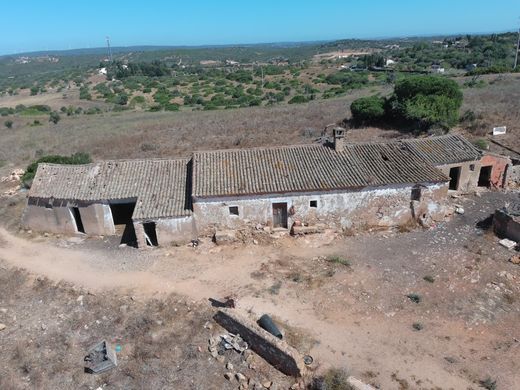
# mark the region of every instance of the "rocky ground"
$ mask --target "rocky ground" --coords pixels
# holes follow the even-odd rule
[[[487,192],[478,196],[470,195],[451,200],[465,211],[429,229],[370,231],[346,236],[331,232],[310,236],[270,238],[220,247],[205,239],[199,247],[171,247],[148,251],[120,248],[114,240],[60,237],[16,230],[14,223],[0,230],[0,309],[0,322],[7,326],[0,333],[3,353],[0,357],[0,388],[232,388],[245,387],[239,373],[258,385],[272,381],[275,387],[288,388],[295,383],[258,358],[252,363],[236,352],[217,359],[208,352],[208,339],[224,332],[211,320],[214,310],[208,298],[220,300],[229,295],[235,299],[238,310],[255,318],[269,312],[286,335],[286,340],[302,353],[313,355],[311,374],[324,372],[331,367],[343,368],[372,385],[384,389],[481,389],[481,381],[496,381],[496,389],[513,389],[518,381],[520,335],[517,324],[520,312],[520,267],[508,261],[514,253],[503,248],[488,227],[488,218],[495,209],[520,198],[518,193]],[[101,376],[84,375],[82,358],[86,347],[102,338],[121,346],[119,367]],[[23,198],[9,197],[1,206],[5,217],[17,215]]]

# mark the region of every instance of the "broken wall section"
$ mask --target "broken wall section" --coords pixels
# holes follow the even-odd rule
[[[111,235],[115,233],[115,230],[109,205],[101,203],[87,203],[75,202],[64,200],[34,198],[30,198],[22,216],[22,226],[37,231],[43,231],[58,234],[73,234],[82,233],[94,235]],[[75,215],[74,209],[77,209],[77,215]]]
[[[255,322],[231,310],[220,309],[214,317],[215,321],[231,333],[240,335],[244,341],[246,341],[251,349],[263,358],[269,363],[285,374],[297,377],[302,376],[305,371],[305,367],[302,356],[293,348],[283,341],[277,338],[258,326]]]
[[[133,222],[137,240],[138,248],[144,249],[145,248],[150,247],[150,242],[147,237],[144,224],[152,224],[155,231],[158,246],[179,245],[187,243],[196,238],[196,231],[193,219],[190,215],[189,217],[175,218],[163,218],[151,220],[136,220]]]
[[[491,167],[491,171],[489,177],[489,188],[502,188],[507,187],[508,181],[508,176],[511,165],[512,165],[510,157],[486,153],[482,158],[480,163],[481,169],[485,167]]]

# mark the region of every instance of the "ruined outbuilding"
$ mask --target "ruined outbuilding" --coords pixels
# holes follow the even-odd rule
[[[493,225],[494,231],[499,237],[508,239],[516,242],[520,242],[520,203],[513,203],[495,211],[493,221]]]
[[[407,140],[400,141],[406,145],[413,154],[436,167],[450,178],[449,189],[453,191],[467,192],[482,188],[504,188],[507,184],[507,177],[511,164],[511,159],[505,156],[481,151],[463,137],[451,135]]]
[[[148,160],[130,160],[108,161],[82,165],[40,164],[30,191],[27,206],[24,212],[22,223],[34,230],[69,234],[82,233],[90,235],[120,235],[123,243],[138,247],[155,246],[160,242],[186,241],[192,239],[191,210],[190,197],[186,195],[189,191],[191,177],[189,173],[190,159],[150,159]]]
[[[105,161],[83,165],[40,164],[28,197],[28,203],[22,219],[23,225],[34,230],[68,234],[121,235],[123,243],[141,247],[186,242],[224,230],[255,228],[271,232],[280,230],[309,232],[320,231],[325,228],[346,229],[374,226],[388,227],[406,224],[413,220],[441,221],[445,215],[445,199],[449,190],[466,191],[480,187],[501,187],[505,185],[509,164],[508,159],[497,155],[484,155],[463,137],[453,135],[380,143],[350,144],[346,142],[344,129],[336,128],[332,143],[320,144],[194,152],[190,158]]]

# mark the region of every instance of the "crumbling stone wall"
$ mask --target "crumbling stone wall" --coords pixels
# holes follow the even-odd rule
[[[508,172],[507,179],[508,183],[508,187],[511,187],[516,188],[520,186],[520,161],[516,160],[515,159],[515,163],[509,167]]]
[[[493,227],[494,231],[499,237],[503,237],[520,243],[520,216],[515,216],[508,214],[506,210],[500,209],[495,212],[493,220]]]
[[[411,202],[412,185],[395,186],[378,188],[367,188],[357,191],[333,191],[325,193],[281,194],[266,196],[253,196],[230,198],[208,199],[195,199],[193,206],[196,225],[199,233],[203,235],[210,234],[219,229],[241,229],[258,225],[273,226],[273,203],[287,203],[289,229],[294,224],[322,224],[330,228],[341,229],[346,229],[371,226],[396,226],[408,223],[412,217]],[[447,191],[447,183],[425,183],[423,193],[424,212],[442,213]],[[238,215],[232,215],[228,209],[233,206],[238,208]],[[316,207],[311,207],[311,201],[315,203]]]
[[[48,199],[29,199],[29,201],[22,216],[22,221],[21,223],[24,228],[31,229],[35,231],[41,231],[59,234],[74,234],[77,232],[75,223],[71,212],[67,205],[55,204],[57,205],[51,205]]]
[[[250,348],[272,365],[285,374],[297,377],[303,376],[305,369],[302,357],[297,351],[282,340],[277,338],[258,326],[255,322],[229,309],[220,309],[214,317],[214,318],[220,325],[233,334],[239,334],[243,340],[247,342]]]
[[[458,186],[457,191],[463,192],[467,192],[475,190],[477,186],[481,164],[480,161],[470,161],[466,162],[442,165],[435,167],[449,177],[450,169],[453,168],[459,167],[461,168]]]
[[[184,244],[189,242],[197,237],[196,231],[193,219],[190,215],[189,217],[175,218],[164,218],[153,220],[155,223],[157,239],[159,246],[166,246],[171,245]],[[145,237],[145,233],[143,225],[143,221],[133,221],[134,227],[137,239],[138,248],[143,249],[148,247]]]
[[[76,223],[71,210],[72,207],[78,207],[84,229],[86,234],[97,235],[113,235],[115,231],[109,206],[101,203],[82,203],[63,200],[57,200],[34,198],[30,198],[22,217],[22,226],[37,231],[42,231],[60,234],[74,234],[78,232]]]
[[[481,166],[493,166],[491,173],[490,182],[492,188],[502,188],[507,185],[507,173],[509,168],[511,164],[511,161],[509,157],[491,154],[485,154],[481,160]]]

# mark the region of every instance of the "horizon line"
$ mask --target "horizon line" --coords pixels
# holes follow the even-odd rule
[[[161,48],[170,49],[181,48],[205,48],[228,47],[254,46],[292,44],[292,45],[301,44],[307,44],[333,42],[347,40],[360,40],[364,41],[387,40],[422,38],[439,37],[445,37],[459,35],[484,35],[497,34],[516,33],[517,29],[513,28],[499,31],[461,32],[427,34],[397,35],[363,37],[337,38],[312,40],[292,41],[273,41],[269,42],[233,43],[211,44],[195,44],[191,45],[187,44],[158,45],[150,44],[121,45],[115,46],[110,46],[114,49],[140,47]],[[26,51],[20,51],[4,53],[0,53],[0,58],[9,56],[13,56],[27,54],[65,52],[80,50],[94,50],[107,48],[104,46],[98,46],[96,47],[81,47],[62,49],[50,49]]]

